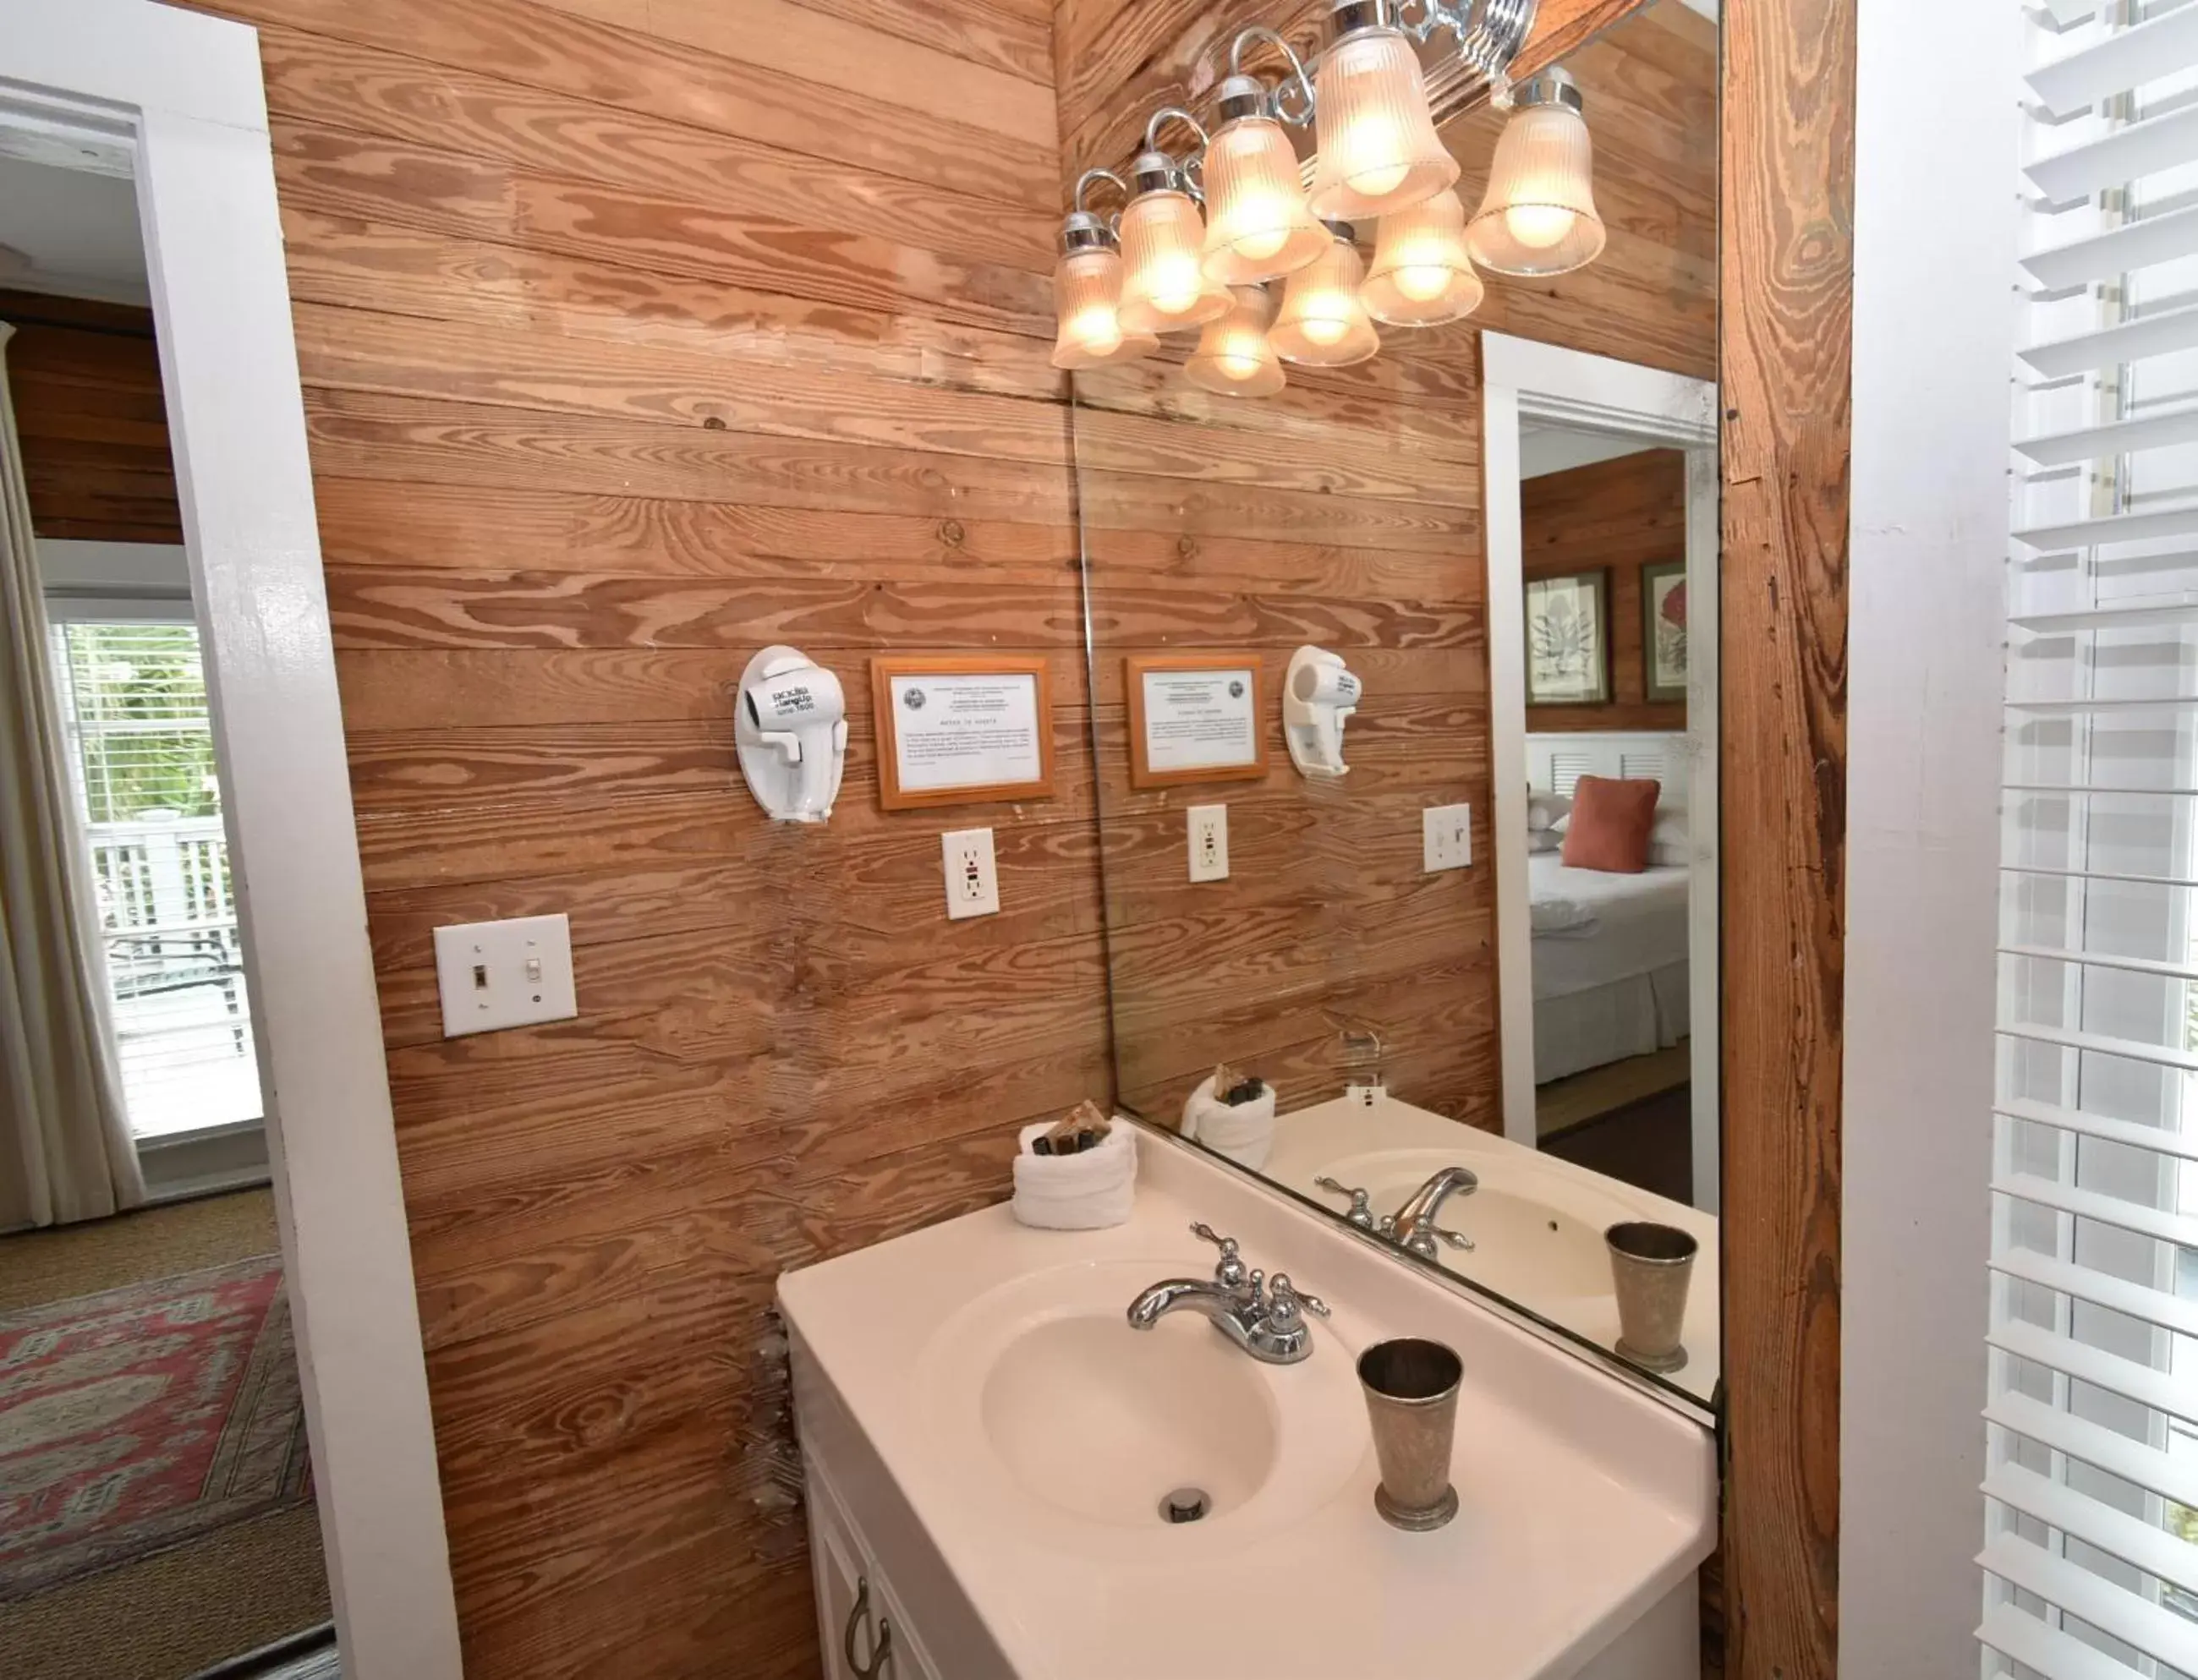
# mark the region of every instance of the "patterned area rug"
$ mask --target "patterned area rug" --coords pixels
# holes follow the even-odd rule
[[[223,1529],[310,1503],[311,1493],[298,1375],[278,1256],[270,1255],[0,1317],[0,1606],[199,1541]]]

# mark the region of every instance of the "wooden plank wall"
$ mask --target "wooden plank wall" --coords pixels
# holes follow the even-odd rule
[[[179,544],[183,538],[151,312],[146,308],[0,289],[0,320],[17,328],[3,352],[24,459],[34,534],[43,538]]]
[[[1609,573],[1608,628],[1612,672],[1612,703],[1602,706],[1536,706],[1527,712],[1532,731],[1682,730],[1687,726],[1685,702],[1647,700],[1642,573],[1645,566],[1683,561],[1685,542],[1685,458],[1683,451],[1657,449],[1528,479],[1522,483],[1523,572],[1529,579],[1605,567]]]
[[[777,1272],[998,1198],[1016,1124],[1108,1090],[1105,997],[1067,408],[1048,358],[1059,175],[1047,0],[869,0],[859,9],[759,0],[685,6],[611,0],[225,0],[261,32],[322,528],[468,1677],[813,1676],[818,1662],[779,1351],[765,1336]],[[1047,802],[887,817],[877,809],[865,659],[884,649],[1012,648],[1055,659],[1059,794]],[[800,644],[842,675],[854,742],[839,810],[826,829],[769,827],[736,776],[729,684],[759,645]],[[557,1025],[443,1042],[429,949],[434,923],[551,910],[571,915],[581,1015]],[[945,922],[938,833],[975,819],[996,826],[1003,914]]]
[[[1726,0],[1723,111],[1723,452],[1722,785],[1751,793],[1727,802],[1724,834],[1724,1181],[1728,1665],[1736,1680],[1831,1680],[1837,1669],[1840,1350],[1840,1198],[1848,512],[1854,193],[1855,9],[1845,0]]]
[[[1607,257],[1582,274],[1536,285],[1491,279],[1489,301],[1472,321],[1423,333],[1392,332],[1380,358],[1352,369],[1292,372],[1282,395],[1253,404],[1202,393],[1182,376],[1179,353],[1077,378],[1079,484],[1090,561],[1116,1050],[1123,1100],[1157,1119],[1173,1120],[1187,1090],[1224,1057],[1256,1067],[1291,1102],[1337,1089],[1346,1067],[1341,1031],[1371,1027],[1384,1041],[1386,1083],[1411,1100],[1476,1125],[1499,1125],[1491,874],[1423,874],[1420,810],[1461,799],[1474,806],[1476,856],[1491,856],[1487,677],[1480,497],[1480,328],[1485,325],[1701,375],[1714,369],[1715,27],[1674,0],[1661,0],[1573,55],[1599,149],[1597,198],[1611,226]],[[1134,790],[1129,787],[1122,660],[1130,652],[1249,649],[1264,661],[1271,769],[1265,781]],[[1367,696],[1346,731],[1346,782],[1310,784],[1290,768],[1281,741],[1278,686],[1291,651],[1305,642],[1332,648],[1367,682]],[[1225,884],[1186,882],[1184,806],[1216,800],[1230,805],[1232,876]],[[1444,129],[1466,167],[1460,190],[1478,198],[1494,139],[1489,119],[1468,114]],[[1096,113],[1078,109],[1064,56],[1062,119],[1071,179]],[[1179,43],[1154,62],[1204,62]],[[1096,26],[1091,9],[1067,9],[1079,31]]]

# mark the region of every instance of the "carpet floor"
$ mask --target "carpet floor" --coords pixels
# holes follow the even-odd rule
[[[257,1190],[0,1240],[0,1675],[35,1674],[42,1680],[182,1680],[224,1659],[327,1619],[329,1603],[311,1496],[296,1363],[268,1193]]]
[[[1580,1123],[1541,1142],[1542,1151],[1672,1200],[1689,1204],[1692,1200],[1692,1086],[1683,1084]]]

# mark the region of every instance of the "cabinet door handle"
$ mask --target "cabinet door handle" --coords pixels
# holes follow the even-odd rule
[[[866,1577],[858,1577],[858,1592],[845,1627],[843,1646],[845,1657],[855,1680],[877,1680],[887,1674],[891,1656],[891,1631],[889,1619],[881,1616],[872,1660],[867,1666],[856,1654],[856,1637],[858,1625],[867,1620],[869,1609],[869,1589]]]

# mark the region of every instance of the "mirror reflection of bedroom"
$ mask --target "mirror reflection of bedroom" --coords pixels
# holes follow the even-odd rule
[[[1710,1145],[1717,1122],[1713,1056],[1706,1079],[1695,1077],[1694,950],[1715,963],[1714,791],[1707,777],[1698,798],[1690,776],[1712,720],[1689,717],[1687,464],[1683,451],[1527,422],[1521,435],[1526,762],[1536,1133],[1542,1150],[1666,1197],[1714,1209],[1714,1173],[1696,1195],[1696,1120]],[[1699,895],[1695,870],[1710,861]]]

